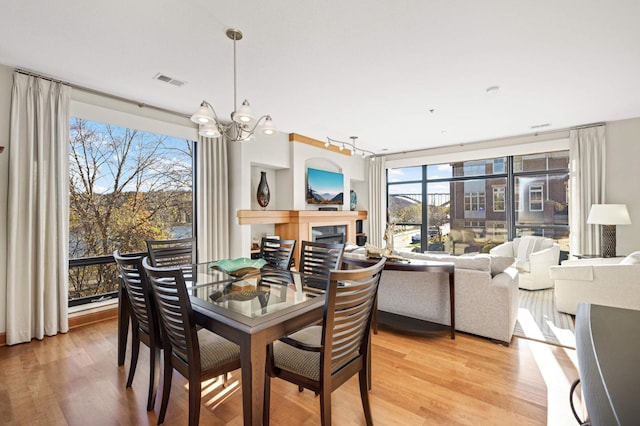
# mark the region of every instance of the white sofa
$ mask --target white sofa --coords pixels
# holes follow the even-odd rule
[[[559,266],[550,267],[549,275],[554,281],[555,303],[558,311],[575,315],[579,303],[583,302],[601,305],[640,310],[640,252],[636,252],[624,258],[566,260]]]
[[[403,258],[453,262],[455,266],[455,318],[456,330],[485,337],[509,344],[511,340],[518,313],[518,271],[510,266],[513,262],[513,257],[500,257],[483,254],[472,256],[455,256],[408,252],[398,252]],[[444,273],[384,270],[381,277],[378,295],[378,309],[384,311],[446,325],[450,325],[450,318],[448,276]],[[354,254],[345,252],[346,257]]]
[[[511,256],[515,258],[515,266],[520,273],[519,282],[519,287],[528,290],[536,290],[549,288],[553,287],[553,281],[549,276],[549,268],[559,264],[560,249],[559,245],[550,238],[534,236],[526,236],[522,237],[518,237],[511,241],[503,243],[491,249],[489,254],[503,256]]]

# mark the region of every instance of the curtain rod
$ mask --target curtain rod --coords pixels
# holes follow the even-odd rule
[[[71,83],[35,72],[28,70],[20,69],[16,68],[14,71],[21,74],[39,78],[66,85],[74,89],[81,90],[93,94],[128,103],[133,104],[141,108],[148,108],[186,118],[190,117],[189,115],[165,108],[152,105],[108,93]]]
[[[578,126],[572,127],[569,129],[567,130],[576,130],[589,128],[593,127],[597,127],[601,126],[606,125],[606,122],[599,122],[597,123],[592,123]]]

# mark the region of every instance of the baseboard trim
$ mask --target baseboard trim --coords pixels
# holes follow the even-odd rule
[[[83,315],[79,315],[69,318],[69,329],[77,328],[86,325],[92,324],[98,322],[117,318],[118,314],[118,309],[116,305],[115,307],[101,311],[88,313]],[[0,346],[6,346],[6,333],[0,333]]]
[[[117,318],[118,314],[118,310],[117,306],[112,308],[96,312],[94,312],[76,316],[72,318],[69,318],[69,328],[71,329],[90,324],[106,320],[113,319]]]

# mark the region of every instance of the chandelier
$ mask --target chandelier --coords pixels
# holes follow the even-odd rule
[[[328,148],[331,145],[336,146],[341,151],[346,150],[344,149],[350,150],[352,156],[353,155],[360,154],[364,158],[370,156],[371,161],[375,161],[375,152],[356,147],[356,141],[359,136],[350,136],[351,142],[340,141],[327,137],[327,140],[324,145]]]
[[[256,120],[253,112],[248,101],[245,99],[240,108],[237,107],[236,60],[236,42],[242,39],[244,34],[239,30],[229,28],[226,32],[227,37],[233,41],[233,62],[234,106],[234,110],[231,114],[231,122],[227,124],[221,122],[218,117],[212,105],[204,99],[199,108],[191,117],[191,121],[199,125],[199,135],[214,138],[224,135],[228,139],[236,142],[249,140],[254,138],[254,134],[259,125],[262,132],[267,135],[275,134],[276,130],[270,115],[263,115]]]

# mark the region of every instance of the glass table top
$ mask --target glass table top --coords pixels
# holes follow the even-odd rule
[[[243,276],[239,277],[211,266],[207,263],[194,265],[192,270],[185,273],[189,293],[198,305],[215,307],[231,311],[249,318],[261,317],[274,312],[281,311],[306,302],[319,296],[324,298],[324,292],[321,279],[296,272],[279,270],[267,266],[261,269],[250,270]]]

